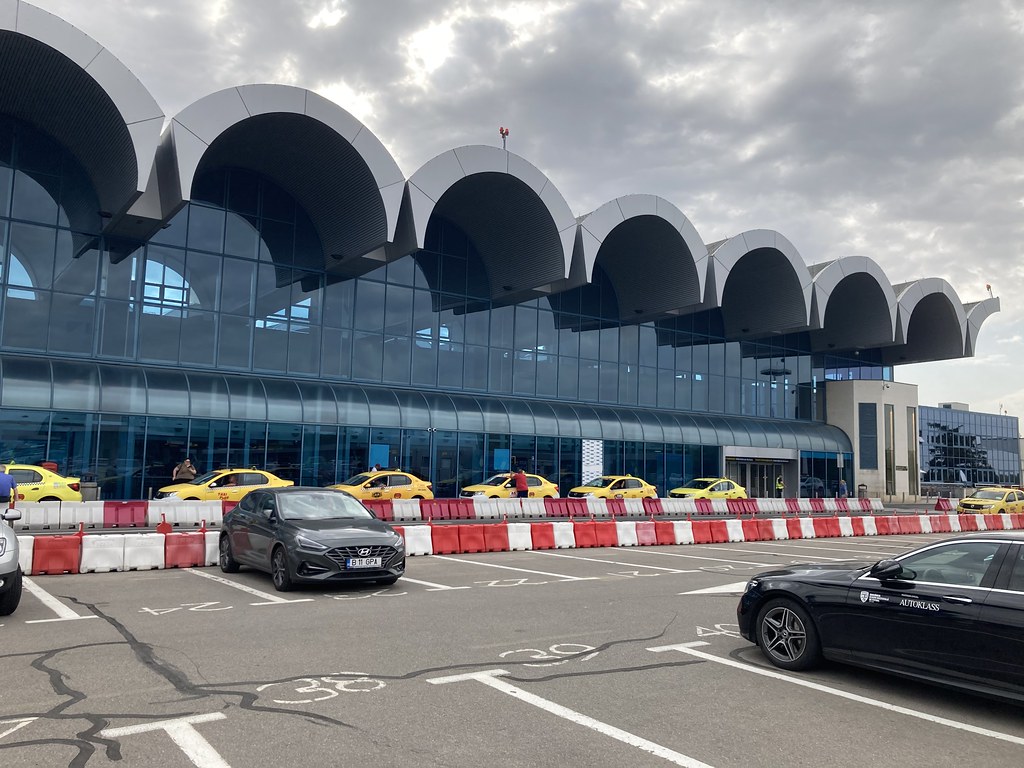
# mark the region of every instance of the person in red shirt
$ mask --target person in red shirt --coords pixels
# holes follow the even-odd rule
[[[526,475],[522,468],[521,468],[515,473],[514,478],[516,495],[520,498],[528,498],[528,484]]]

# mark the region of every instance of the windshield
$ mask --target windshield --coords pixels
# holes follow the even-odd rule
[[[224,470],[208,472],[187,483],[187,484],[198,485],[203,485],[211,481],[223,473]]]
[[[1000,490],[980,490],[972,494],[971,498],[990,500],[1003,500],[1005,492]]]
[[[585,483],[585,487],[598,487],[598,488],[610,486],[618,478],[612,477],[599,477]]]
[[[703,479],[694,479],[687,483],[681,487],[702,490],[707,488],[716,482],[715,480]]]
[[[285,493],[277,495],[277,506],[279,515],[284,519],[291,520],[375,519],[373,515],[362,506],[359,501],[346,494],[326,490],[295,493]]]
[[[371,479],[371,474],[361,473],[363,474],[358,474],[342,482],[341,485],[350,486],[359,486]]]
[[[510,479],[509,475],[505,475],[499,474],[500,475],[495,475],[489,478],[482,483],[483,485],[494,486],[500,486],[505,484]]]

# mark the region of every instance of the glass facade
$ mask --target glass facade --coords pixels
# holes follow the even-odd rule
[[[166,479],[170,467],[188,452],[203,467],[261,464],[299,482],[332,482],[381,459],[431,478],[440,496],[513,460],[568,487],[578,482],[580,438],[606,439],[606,469],[642,475],[663,490],[692,473],[720,474],[722,444],[844,451],[844,437],[822,424],[825,381],[852,378],[891,378],[891,371],[865,352],[854,360],[812,353],[806,332],[743,342],[725,340],[720,309],[641,324],[622,323],[613,287],[598,265],[590,285],[513,305],[492,302],[486,271],[468,236],[454,224],[436,215],[427,226],[425,248],[355,279],[333,274],[310,219],[286,192],[267,179],[236,167],[200,170],[189,203],[146,243],[104,239],[96,196],[73,156],[28,125],[0,118],[0,286],[0,352],[3,364],[0,459],[58,461],[64,473],[97,473],[107,498],[137,496]]]
[[[978,486],[992,484],[1020,485],[1021,481],[1020,435],[1017,417],[973,412],[949,408],[920,406],[918,412],[920,431],[922,492],[926,492],[930,486],[945,485]]]

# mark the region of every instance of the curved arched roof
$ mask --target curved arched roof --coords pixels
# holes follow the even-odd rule
[[[457,148],[436,156],[415,172],[408,182],[408,210],[417,248],[423,248],[430,216],[439,215],[457,224],[472,241],[486,268],[493,298],[507,300],[528,296],[532,292],[547,293],[564,286],[570,272],[577,222],[562,195],[544,174],[522,157],[495,147],[476,145]]]
[[[752,230],[710,246],[709,282],[705,294],[705,305],[721,306],[727,335],[739,337],[750,337],[778,331],[803,328],[809,326],[812,298],[811,275],[799,252],[783,235],[771,230]]]
[[[849,256],[809,267],[812,278],[813,296],[811,326],[815,349],[849,349],[891,344],[895,339],[897,316],[897,302],[895,293],[889,280],[876,262],[865,256]]]
[[[265,175],[291,194],[311,219],[320,236],[329,270],[353,276],[378,266],[385,258],[385,246],[394,240],[405,177],[380,141],[361,123],[336,104],[308,90],[282,85],[250,85],[226,89],[209,95],[189,106],[173,118],[163,141],[173,147],[176,170],[164,197],[189,201],[196,176],[204,170],[231,166],[249,169]]]
[[[639,322],[701,304],[703,299],[708,259],[707,248],[688,218],[671,203],[655,195],[628,195],[608,202],[580,219],[581,246],[586,278],[592,280],[594,267],[599,262],[613,285],[623,322]]]
[[[890,364],[900,364],[962,357],[966,346],[967,320],[965,310],[953,288],[943,278],[927,278],[893,286],[897,296],[898,308],[896,346],[883,348],[883,360]]]
[[[964,305],[967,322],[967,330],[965,350],[965,356],[973,356],[976,351],[977,338],[983,323],[994,314],[1000,311],[1000,301],[998,297],[991,297],[978,302]]]
[[[0,89],[0,113],[29,122],[56,140],[77,158],[92,182],[101,210],[68,214],[76,219],[102,217],[110,222],[123,214],[148,186],[165,115],[140,81],[104,47],[65,21],[25,2],[5,2],[0,12],[0,71],[4,72]]]

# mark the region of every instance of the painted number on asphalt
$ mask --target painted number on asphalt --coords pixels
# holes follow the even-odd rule
[[[203,602],[201,603],[186,603],[173,608],[154,609],[146,607],[141,608],[139,612],[147,613],[155,616],[159,616],[179,611],[185,610],[193,612],[207,612],[229,610],[234,606],[223,606],[218,602]]]
[[[573,643],[554,644],[545,650],[528,648],[508,651],[499,654],[500,658],[504,659],[518,655],[523,655],[534,661],[525,663],[524,666],[537,667],[547,667],[559,665],[575,660],[586,661],[596,657],[599,653],[593,646]]]
[[[713,629],[700,626],[696,627],[696,633],[698,637],[725,636],[735,638],[740,638],[739,625],[734,623],[721,623],[713,625]]]
[[[364,672],[341,672],[330,675],[317,678],[301,678],[289,681],[270,683],[259,686],[256,690],[260,692],[279,686],[279,691],[274,695],[287,696],[287,698],[274,698],[273,702],[279,704],[307,704],[336,698],[340,692],[353,693],[375,692],[387,686],[385,682],[368,677]]]

